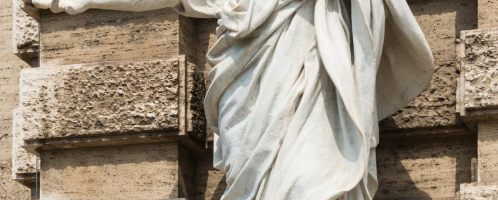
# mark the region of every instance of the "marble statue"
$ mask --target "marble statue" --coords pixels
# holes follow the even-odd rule
[[[433,57],[425,38],[405,0],[32,0],[37,7],[76,15],[88,9],[105,9],[131,11],[143,11],[171,7],[181,14],[190,17],[218,19],[217,40],[208,53],[208,60],[214,67],[209,75],[211,82],[205,100],[206,117],[210,128],[215,131],[214,166],[226,173],[227,187],[222,198],[227,200],[244,199],[284,200],[373,199],[377,186],[375,149],[379,141],[378,132],[378,121],[405,106],[427,86],[433,73]]]

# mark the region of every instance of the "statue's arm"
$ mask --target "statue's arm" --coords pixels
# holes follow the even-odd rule
[[[81,13],[89,9],[105,9],[110,10],[133,11],[143,11],[159,9],[169,7],[174,7],[180,4],[181,0],[32,0],[32,3],[37,7],[43,9],[50,9],[54,12],[66,12],[70,14],[76,14]]]

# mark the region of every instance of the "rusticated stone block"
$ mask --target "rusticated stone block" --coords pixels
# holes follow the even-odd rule
[[[21,120],[14,120],[12,128],[13,137],[12,138],[13,142],[12,149],[12,179],[25,183],[30,182],[34,182],[34,181],[39,164],[38,162],[37,155],[30,153],[24,148],[24,141],[19,128]],[[14,112],[14,119],[18,119],[22,116],[18,108]]]
[[[49,149],[144,143],[173,140],[177,136],[189,135],[189,139],[202,145],[205,135],[204,117],[202,113],[202,98],[195,94],[196,88],[203,87],[203,79],[199,78],[194,65],[186,62],[183,56],[176,59],[122,63],[101,63],[60,66],[26,69],[22,71],[20,81],[20,101],[14,117],[14,126],[13,130],[15,155],[13,159],[14,166],[13,171],[15,177],[21,180],[23,174],[35,172],[36,158],[32,153],[36,148]],[[31,152],[27,152],[23,147],[27,148]]]
[[[498,117],[497,113],[498,99],[498,29],[478,29],[480,30],[462,31],[461,38],[461,43],[458,49],[458,55],[460,62],[461,71],[458,90],[458,103],[457,108],[460,113],[467,120],[476,120],[494,118]]]
[[[13,49],[14,53],[22,57],[32,57],[36,56],[40,46],[39,35],[39,22],[40,18],[39,14],[38,9],[34,7],[31,3],[21,0],[13,0],[13,45],[14,45]]]
[[[23,133],[25,140],[91,135],[112,134],[153,131],[174,131],[179,129],[178,119],[179,97],[178,91],[179,83],[179,59],[168,60],[139,62],[120,64],[116,63],[100,64],[75,65],[64,67],[54,67],[26,69],[22,71],[20,81],[20,117],[14,120],[20,120],[19,130]]]
[[[103,199],[168,199],[189,196],[182,190],[189,187],[184,185],[183,174],[189,173],[189,167],[179,165],[179,160],[187,158],[179,155],[183,149],[175,142],[159,143],[119,146],[48,150],[40,153],[41,160],[40,177],[40,189],[41,199],[54,199],[77,200],[90,199],[94,200]]]
[[[477,183],[470,183],[466,184],[461,184],[460,186],[460,190],[457,194],[457,200],[487,200],[498,199],[498,186],[495,182],[495,184],[489,184],[489,185]]]

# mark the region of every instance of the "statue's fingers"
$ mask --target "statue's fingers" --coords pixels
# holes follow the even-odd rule
[[[47,9],[51,8],[52,0],[32,0],[32,4],[36,7],[42,9]]]

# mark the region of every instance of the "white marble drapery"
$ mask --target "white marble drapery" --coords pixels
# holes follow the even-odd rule
[[[210,74],[211,83],[205,99],[205,108],[208,124],[217,134],[215,143],[214,166],[226,173],[227,187],[222,199],[372,199],[377,187],[375,157],[375,148],[378,143],[378,132],[377,121],[403,107],[426,87],[431,77],[433,61],[430,49],[405,0],[58,0],[32,0],[39,7],[76,14],[92,8],[138,11],[170,7],[187,16],[219,18],[218,40],[208,54],[209,61],[214,67]]]

